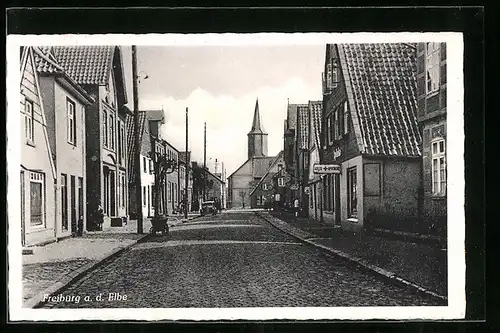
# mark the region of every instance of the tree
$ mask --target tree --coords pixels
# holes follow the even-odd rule
[[[154,175],[155,179],[154,186],[154,204],[153,202],[154,210],[154,219],[159,219],[160,196],[160,192],[163,187],[165,183],[166,176],[171,173],[175,171],[177,167],[177,161],[174,159],[169,159],[166,154],[155,153],[154,155],[151,151],[148,155],[152,159],[153,163]]]
[[[204,180],[207,175],[206,170],[196,162],[192,162],[192,168],[191,166],[193,181],[193,195],[192,210],[199,210],[199,198],[202,193],[204,188],[207,192],[213,188],[213,180]]]

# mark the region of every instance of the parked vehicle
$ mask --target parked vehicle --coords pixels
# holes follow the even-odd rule
[[[168,215],[163,215],[165,216],[161,216],[155,217],[151,220],[152,224],[150,231],[151,234],[155,235],[159,232],[162,236],[168,235],[169,231],[168,224]]]
[[[212,215],[216,215],[217,211],[217,209],[214,201],[206,201],[202,203],[200,211],[201,216],[203,216],[211,213]]]

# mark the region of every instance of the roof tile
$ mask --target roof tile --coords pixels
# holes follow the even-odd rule
[[[341,44],[345,54],[345,60],[351,84],[362,136],[365,143],[364,153],[376,155],[403,156],[421,156],[420,146],[421,138],[417,123],[416,114],[417,107],[416,96],[416,84],[415,49],[404,43],[380,43],[378,44]]]

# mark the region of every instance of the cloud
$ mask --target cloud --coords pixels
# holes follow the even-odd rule
[[[204,121],[207,125],[207,164],[213,172],[215,158],[219,163],[219,172],[223,161],[228,175],[237,169],[247,158],[247,134],[251,127],[256,99],[259,98],[259,108],[264,128],[268,133],[268,155],[273,156],[283,149],[283,122],[286,117],[287,98],[293,103],[306,103],[310,100],[321,100],[321,82],[316,86],[307,85],[299,78],[294,77],[279,86],[265,86],[238,97],[227,95],[213,95],[199,87],[194,90],[184,99],[175,99],[171,96],[165,95],[141,95],[139,101],[141,109],[164,109],[166,121],[162,128],[162,133],[165,139],[175,146],[180,151],[185,150],[185,108],[189,108],[189,149],[192,153],[192,160],[203,162],[203,134]]]

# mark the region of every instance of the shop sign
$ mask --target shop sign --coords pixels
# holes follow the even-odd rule
[[[318,174],[340,174],[341,172],[341,166],[338,164],[314,164],[313,167],[313,173]]]

